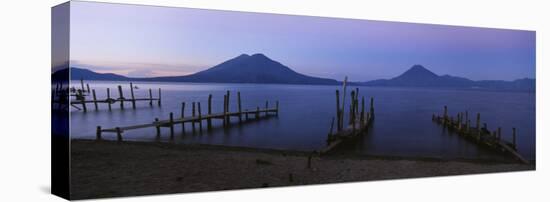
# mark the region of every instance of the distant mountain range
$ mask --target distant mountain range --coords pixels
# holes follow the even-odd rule
[[[359,83],[359,85],[372,86],[401,87],[421,87],[444,88],[475,89],[503,90],[522,91],[535,91],[536,82],[535,79],[531,79],[527,78],[514,80],[515,81],[491,80],[487,80],[475,81],[465,78],[447,75],[440,76],[432,72],[420,65],[415,65],[402,74],[391,79],[382,79]]]
[[[149,81],[172,82],[222,83],[230,83],[297,84],[334,85],[340,85],[342,82],[332,79],[313,77],[298,73],[288,67],[261,54],[257,54],[251,55],[243,54],[208,69],[190,75],[182,76],[157,77],[143,78],[133,78],[109,73],[103,74],[80,68],[72,67],[70,73],[72,79],[99,80],[126,81]],[[501,90],[524,91],[535,91],[535,79],[524,78],[512,81],[492,80],[473,81],[465,78],[447,75],[440,76],[432,72],[420,65],[415,65],[402,74],[391,79],[382,79],[364,82],[350,82],[351,85],[391,87],[419,87],[442,88],[475,89]]]
[[[261,54],[257,54],[251,55],[243,54],[203,71],[198,72],[194,74],[182,76],[155,77],[145,78],[131,78],[114,74],[99,74],[86,69],[75,68],[71,68],[71,78],[76,79],[82,78],[86,80],[126,80],[149,81],[174,82],[187,82],[210,83],[254,83],[293,84],[311,84],[334,85],[340,83],[333,79],[320,78],[304,75],[296,72],[288,67]]]
[[[111,73],[97,73],[87,69],[77,68],[72,67],[70,72],[72,80],[73,79],[96,80],[120,81],[124,81],[133,80],[133,78],[126,77],[124,76]]]

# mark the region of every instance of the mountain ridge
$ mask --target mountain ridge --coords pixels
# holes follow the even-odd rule
[[[301,74],[282,64],[269,58],[263,54],[258,53],[252,55],[242,54],[236,57],[223,62],[208,69],[189,75],[183,76],[161,77],[146,78],[140,79],[146,81],[164,81],[187,82],[212,83],[264,83],[287,84],[323,84],[334,85],[340,83],[333,79],[314,77]]]
[[[360,82],[360,85],[370,86],[393,87],[425,87],[448,88],[479,89],[507,90],[528,91],[535,91],[535,79],[526,78],[513,80],[514,81],[492,80],[484,80],[476,81],[461,77],[453,76],[445,74],[446,75],[437,75],[421,65],[414,65],[399,76],[388,79],[380,79],[364,82]]]
[[[127,81],[149,81],[172,82],[216,83],[247,83],[270,84],[301,84],[324,85],[338,85],[343,82],[332,79],[314,77],[298,73],[277,61],[271,59],[260,53],[251,55],[243,54],[225,61],[205,70],[190,75],[180,76],[154,77],[142,78],[135,78],[109,73],[97,73],[90,70],[76,67],[71,67],[71,79],[102,80]],[[349,85],[360,86],[395,87],[418,87],[441,88],[474,89],[502,90],[521,91],[535,91],[536,84],[535,79],[525,78],[512,81],[494,80],[484,80],[476,81],[461,77],[449,75],[438,75],[432,72],[420,64],[416,64],[403,73],[390,79],[381,79],[364,82],[348,82]]]

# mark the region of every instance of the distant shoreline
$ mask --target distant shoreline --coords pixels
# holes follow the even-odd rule
[[[328,183],[376,180],[483,173],[534,170],[536,164],[524,165],[515,163],[480,160],[462,159],[447,160],[431,158],[364,156],[341,154],[322,156],[312,155],[310,167],[308,169],[308,158],[312,153],[308,152],[207,145],[188,145],[154,142],[122,142],[73,139],[71,143],[71,182],[74,188],[71,196],[77,199],[134,195],[159,194],[251,188],[271,187]]]
[[[510,90],[502,89],[480,88],[460,88],[438,87],[422,87],[400,86],[374,86],[357,84],[352,82],[348,82],[347,85],[349,87],[383,88],[386,89],[403,89],[426,90],[442,90],[465,91],[490,92],[501,92],[524,93],[530,93],[535,94],[537,90]],[[210,84],[219,85],[225,84],[226,85],[282,85],[280,86],[288,85],[311,86],[336,86],[341,87],[343,83],[335,84],[297,84],[275,83],[226,83],[204,82],[189,82],[167,81],[152,81],[130,80],[88,80],[86,81],[99,82],[125,83],[129,82],[150,83],[174,84],[197,85],[206,85]],[[80,83],[80,80],[73,80],[75,79],[69,81],[71,82]]]

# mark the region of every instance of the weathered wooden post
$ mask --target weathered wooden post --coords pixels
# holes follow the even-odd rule
[[[242,123],[242,113],[241,102],[241,98],[239,90],[237,93],[238,110],[239,123]]]
[[[329,138],[330,136],[331,135],[333,134],[333,130],[335,118],[333,116],[332,118],[331,125],[329,133]]]
[[[365,107],[365,100],[364,96],[362,96],[361,105],[361,110],[360,119],[361,127],[362,129],[365,125],[364,123],[365,121],[365,115],[364,117],[365,109],[364,111]]]
[[[224,128],[227,127],[227,120],[225,116],[226,116],[227,110],[227,95],[224,95],[223,110],[222,121],[223,119],[222,123]]]
[[[122,141],[122,132],[120,128],[118,127],[115,128],[117,135],[117,141],[120,142]]]
[[[161,104],[161,88],[159,88],[158,91],[158,105],[160,108]]]
[[[108,103],[107,101],[108,105],[108,109],[110,112],[112,108],[111,105],[112,104],[110,94],[110,88],[107,88],[107,99]]]
[[[512,128],[512,142],[514,149],[518,150],[517,149],[516,138],[516,128]]]
[[[370,115],[371,119],[374,119],[375,118],[374,109],[374,99],[375,98],[371,97],[370,106]]]
[[[96,94],[95,89],[92,89],[92,93],[93,101],[95,108],[96,112],[98,110],[98,106]]]
[[[149,88],[149,105],[152,106],[153,106],[153,102],[152,104],[153,101],[152,90],[153,89]]]
[[[90,90],[90,87],[88,83],[86,85],[88,95],[91,91]]]
[[[337,125],[337,131],[341,131],[342,127],[341,129],[341,125],[340,122],[341,124],[340,118],[341,120],[340,111],[340,104],[339,102],[340,98],[339,94],[339,90],[336,90],[336,109]]]
[[[227,122],[228,126],[230,123],[230,116],[228,115],[230,112],[230,91],[228,90],[226,91],[227,99],[226,105],[227,105],[226,109],[227,111],[225,113],[225,118]]]
[[[192,119],[191,124],[192,122],[192,129],[194,135],[195,132],[195,124],[196,114],[196,110],[195,106],[196,106],[195,102],[192,102]]]
[[[123,96],[123,93],[121,85],[118,85],[118,89],[119,95],[120,105],[121,109],[124,109],[124,100],[125,100]]]
[[[209,94],[208,101],[208,112],[207,125],[207,129],[210,130],[211,130],[212,126],[211,123],[211,119],[210,117],[212,113],[212,107],[211,109],[212,99],[212,94]]]
[[[466,125],[469,121],[469,117],[467,109],[465,112],[465,123]],[[470,128],[469,124],[467,127],[467,131],[469,131],[469,126]]]
[[[156,126],[155,124],[156,132],[156,137],[159,138],[160,138],[160,133],[161,133],[160,131],[160,127],[159,118],[155,118],[155,120]]]
[[[359,98],[358,100],[359,94],[359,88],[356,88],[355,101],[355,117],[357,117],[357,115],[359,112]]]
[[[101,126],[97,126],[96,131],[96,140],[100,140],[103,138],[101,137],[102,133]]]
[[[344,125],[343,121],[345,109],[345,99],[346,95],[347,81],[347,76],[346,76],[343,83],[343,89],[342,104],[340,112],[341,116],[340,121],[341,121],[340,126],[341,124],[341,130],[343,127],[343,123]]]
[[[86,102],[85,101],[85,97],[82,90],[78,90],[77,93],[77,100],[80,100],[82,104],[82,106],[83,112],[87,112]]]
[[[352,126],[353,131],[355,131],[355,100],[355,91],[352,90],[351,92],[351,96],[350,103],[351,103],[350,110],[349,121]]]
[[[134,91],[133,83],[131,81],[130,83],[130,90],[132,102],[132,108],[134,109],[136,108],[135,104],[136,104],[135,100]]]
[[[183,121],[185,112],[185,102],[182,102],[181,114],[182,124],[182,132],[185,133],[185,122]]]
[[[170,135],[171,140],[174,136],[174,119],[173,114],[171,111],[169,115],[169,119]]]
[[[202,133],[202,116],[201,107],[201,103],[199,102],[197,103],[198,107],[198,114],[199,128],[199,132]]]
[[[80,80],[81,85],[81,89],[83,93],[85,90],[83,79],[82,77]]]

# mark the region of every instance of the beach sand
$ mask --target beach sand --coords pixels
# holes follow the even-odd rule
[[[311,159],[311,167],[308,169],[308,157],[311,153],[303,152],[202,145],[188,145],[153,142],[123,142],[83,140],[71,140],[71,199],[78,199],[129,196],[137,195],[160,194],[268,187],[362,181],[452,175],[534,170],[535,164],[526,165],[506,162],[493,162],[470,160],[444,160],[421,158],[374,157],[338,154],[319,157],[315,154]]]

